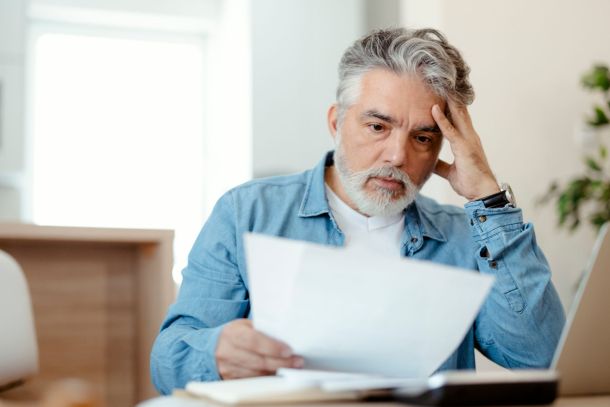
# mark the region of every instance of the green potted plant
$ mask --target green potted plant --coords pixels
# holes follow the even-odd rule
[[[597,229],[610,220],[610,177],[607,165],[608,152],[604,140],[598,137],[595,144],[595,152],[584,156],[585,170],[583,174],[574,178],[563,184],[556,181],[552,183],[544,196],[540,200],[541,204],[554,200],[560,227],[566,227],[572,231],[576,229],[584,219]],[[596,134],[601,134],[603,129],[610,128],[610,74],[608,66],[599,64],[594,66],[582,76],[581,83],[586,89],[601,94],[601,103],[593,105],[593,115],[587,119],[587,124]]]

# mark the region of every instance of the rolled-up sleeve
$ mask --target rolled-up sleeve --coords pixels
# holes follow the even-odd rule
[[[229,321],[247,316],[249,312],[249,304],[247,290],[238,270],[236,258],[236,239],[235,216],[230,191],[220,199],[198,237],[189,255],[188,264],[183,271],[183,280],[176,303],[171,306],[153,347],[151,355],[151,374],[153,382],[160,393],[167,394],[176,388],[183,388],[189,380],[211,381],[220,379],[216,366],[215,353],[218,338],[223,327]]]
[[[565,322],[565,314],[557,293],[551,281],[551,274],[548,263],[537,243],[532,225],[523,223],[521,210],[508,206],[504,208],[485,208],[481,202],[470,202],[464,206],[470,221],[472,235],[477,247],[475,255],[480,272],[493,275],[496,279],[493,287],[475,322],[475,338],[477,348],[490,359],[507,368],[544,368],[550,365]]]

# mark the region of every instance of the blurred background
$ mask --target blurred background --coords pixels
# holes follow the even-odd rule
[[[334,100],[339,57],[349,44],[371,29],[390,26],[437,27],[461,50],[472,70],[471,77],[477,97],[470,111],[498,180],[510,182],[526,220],[534,222],[538,239],[549,260],[564,305],[568,307],[594,241],[595,229],[584,222],[573,234],[558,228],[554,205],[536,205],[553,180],[565,180],[583,171],[583,158],[596,136],[582,126],[595,98],[580,85],[580,77],[595,63],[610,63],[610,49],[605,43],[610,36],[610,1],[593,0],[281,0],[0,0],[0,220],[59,225],[143,228],[170,228],[176,230],[174,275],[177,282],[193,240],[219,196],[228,189],[251,178],[305,170],[315,165],[332,146],[326,125],[326,110]],[[423,192],[445,203],[464,204],[445,182],[433,175]],[[442,156],[452,160],[446,147]]]

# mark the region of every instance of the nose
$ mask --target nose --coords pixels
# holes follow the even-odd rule
[[[402,132],[395,131],[386,140],[384,148],[384,163],[396,167],[400,167],[404,165],[406,161],[407,151],[407,135]]]

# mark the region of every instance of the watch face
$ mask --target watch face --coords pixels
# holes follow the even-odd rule
[[[513,207],[517,207],[516,201],[511,187],[508,183],[501,183],[501,189],[506,192],[505,193],[506,198]]]

